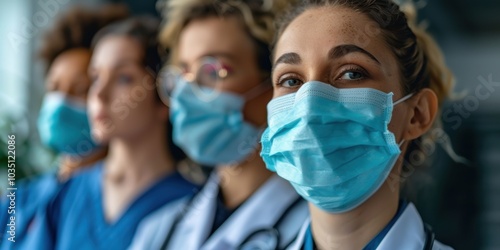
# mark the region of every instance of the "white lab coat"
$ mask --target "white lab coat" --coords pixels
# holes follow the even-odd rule
[[[275,174],[265,183],[246,201],[209,237],[208,236],[212,228],[217,203],[219,179],[216,175],[212,175],[203,189],[194,198],[190,203],[186,200],[166,207],[145,218],[139,227],[130,249],[159,249],[178,215],[180,210],[187,209],[171,237],[167,249],[197,250],[204,249],[223,249],[228,250],[237,249],[250,234],[260,229],[271,228],[282,215],[299,197],[289,183]],[[307,201],[301,200],[286,216],[282,225],[278,225],[280,233],[281,244],[292,242],[296,237],[302,224],[308,217]]]
[[[423,250],[426,239],[423,222],[414,205],[411,202],[406,208],[381,242],[377,248],[377,250],[392,250],[396,249],[415,250]],[[302,248],[305,239],[306,231],[310,223],[309,217],[303,225],[297,238],[293,244],[287,249],[290,250],[298,250]],[[435,239],[432,249],[435,250],[453,250],[453,248],[444,245],[436,240]]]
[[[189,198],[183,198],[165,205],[161,208],[152,213],[143,219],[141,223],[138,226],[131,244],[128,249],[131,250],[142,250],[149,249],[156,250],[160,248],[178,213],[179,214],[189,201]]]

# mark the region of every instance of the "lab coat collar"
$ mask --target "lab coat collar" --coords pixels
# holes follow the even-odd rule
[[[402,247],[400,246],[405,246],[405,249],[423,250],[426,239],[425,231],[423,222],[419,214],[414,205],[410,203],[403,212],[384,238],[380,243],[377,250],[381,250],[398,249]]]
[[[276,175],[274,175],[265,183],[250,197],[207,239],[213,224],[219,187],[219,178],[214,174],[210,178],[206,185],[195,198],[184,219],[179,225],[173,238],[174,243],[169,246],[182,246],[182,249],[233,249],[237,246],[252,232],[259,229],[271,227],[278,219],[287,207],[297,199],[298,195],[288,182]],[[181,237],[175,237],[176,234]]]
[[[403,245],[405,249],[418,250],[422,250],[426,240],[423,222],[415,207],[412,203],[409,203],[403,212],[376,249],[379,250],[387,250],[400,249]],[[288,248],[290,250],[301,249],[304,243],[306,232],[311,221],[309,217],[304,223],[295,242]]]

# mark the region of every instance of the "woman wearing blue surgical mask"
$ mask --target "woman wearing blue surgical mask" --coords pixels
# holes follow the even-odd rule
[[[97,146],[90,134],[90,127],[87,114],[86,100],[91,83],[87,73],[91,55],[91,41],[98,30],[111,23],[125,18],[128,14],[126,7],[119,5],[105,5],[99,9],[77,6],[68,11],[55,22],[53,29],[46,33],[39,54],[47,66],[46,87],[47,93],[42,104],[38,121],[38,129],[42,143],[59,155],[59,174],[62,179],[68,178],[72,173],[101,159],[106,155],[106,148]]]
[[[262,160],[258,155],[260,136],[266,125],[266,105],[273,95],[269,78],[271,69],[269,45],[274,35],[274,11],[282,9],[287,3],[283,1],[242,1],[230,0],[224,1],[202,0],[188,1],[179,0],[166,2],[166,24],[161,33],[161,41],[171,52],[170,64],[163,69],[160,81],[160,93],[170,108],[170,118],[173,125],[173,141],[182,148],[190,158],[202,164],[215,166],[214,172],[202,190],[182,207],[177,215],[161,210],[145,220],[135,239],[132,249],[252,249],[256,247],[267,249],[281,249],[290,244],[295,237],[302,222],[307,216],[306,204],[287,182],[267,170]]]
[[[109,151],[105,159],[80,172],[67,181],[49,206],[45,214],[45,224],[37,229],[38,234],[31,238],[29,244],[30,249],[127,249],[140,221],[150,213],[167,204],[171,204],[196,191],[197,187],[182,177],[176,170],[176,162],[170,151],[167,138],[168,109],[161,101],[156,90],[156,77],[161,61],[157,43],[158,20],[148,17],[135,17],[107,26],[98,33],[94,39],[94,49],[89,68],[89,75],[92,83],[88,97],[88,107],[93,139],[100,144],[108,145]]]
[[[262,137],[262,156],[268,168],[289,181],[300,195],[309,201],[311,218],[305,222],[299,236],[290,249],[450,249],[434,239],[434,235],[422,221],[413,204],[400,200],[398,179],[409,146],[432,128],[442,102],[452,87],[452,78],[442,59],[439,49],[425,31],[413,25],[396,4],[389,0],[371,0],[347,1],[326,0],[322,1],[305,1],[290,11],[281,24],[273,57],[274,61],[273,75],[274,97],[268,106],[268,128]]]
[[[106,156],[106,148],[97,146],[90,137],[90,131],[86,108],[86,99],[90,84],[87,72],[91,54],[91,40],[99,29],[112,22],[125,18],[128,12],[124,6],[115,4],[102,6],[98,9],[92,8],[73,7],[62,14],[55,22],[52,28],[45,33],[39,52],[39,56],[47,68],[46,83],[47,92],[42,105],[38,121],[38,130],[43,144],[53,150],[58,155],[57,170],[40,176],[36,176],[22,181],[17,185],[16,198],[16,242],[8,241],[6,237],[0,241],[0,249],[8,248],[22,244],[23,238],[30,233],[31,229],[37,221],[35,216],[37,209],[43,208],[57,191],[60,182],[64,182],[73,173],[98,161]],[[2,200],[0,211],[0,223],[4,225],[3,221],[10,217],[7,200]]]

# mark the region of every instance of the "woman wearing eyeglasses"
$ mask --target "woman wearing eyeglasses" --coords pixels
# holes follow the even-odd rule
[[[190,158],[202,164],[215,166],[214,171],[204,188],[175,214],[160,211],[146,219],[138,233],[132,248],[137,249],[234,249],[245,248],[282,249],[291,243],[298,232],[301,222],[307,215],[307,205],[286,181],[268,171],[258,154],[260,137],[266,123],[266,105],[273,95],[269,78],[271,70],[269,45],[274,35],[274,10],[284,8],[287,1],[226,1],[198,0],[194,1],[174,0],[167,3],[165,14],[168,18],[161,34],[161,41],[171,52],[170,65],[165,68],[161,76],[160,88],[163,98],[170,108],[170,117],[174,130],[173,141],[182,148]]]
[[[273,74],[274,98],[268,105],[268,128],[262,138],[262,156],[268,167],[290,182],[301,196],[308,200],[311,218],[305,221],[301,232],[291,249],[450,249],[434,239],[432,232],[423,222],[413,204],[400,199],[399,189],[401,184],[398,177],[402,170],[404,160],[412,144],[431,129],[439,112],[440,105],[447,96],[452,86],[452,78],[435,43],[421,28],[415,26],[392,0],[310,0],[297,6],[282,20],[273,57],[274,61]]]

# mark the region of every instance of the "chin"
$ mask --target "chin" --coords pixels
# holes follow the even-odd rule
[[[112,136],[110,133],[98,130],[93,129],[92,132],[92,138],[94,141],[95,142],[102,145],[109,143],[110,139]]]

